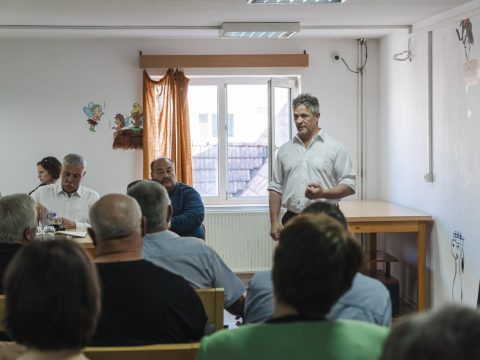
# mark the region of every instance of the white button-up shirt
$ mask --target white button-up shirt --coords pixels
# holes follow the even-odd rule
[[[309,183],[317,183],[324,189],[330,189],[339,184],[344,184],[350,187],[355,191],[356,175],[352,170],[352,163],[344,145],[328,135],[321,129],[306,149],[297,134],[294,138],[279,149],[276,159],[271,181],[267,190],[272,190],[282,194],[282,206],[293,212],[298,213],[311,203],[319,200],[311,200],[305,197],[305,191]],[[338,203],[341,199],[327,199],[332,203]]]
[[[99,198],[99,194],[93,190],[80,185],[76,192],[69,195],[62,189],[61,182],[59,181],[55,184],[43,186],[34,191],[31,196],[39,203],[46,207],[50,211],[55,212],[57,217],[64,217],[71,220],[75,220],[76,228],[85,228],[89,227],[89,209]]]

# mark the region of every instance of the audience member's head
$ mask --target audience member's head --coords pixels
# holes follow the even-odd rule
[[[72,193],[76,192],[79,187],[82,180],[86,173],[86,169],[87,163],[85,159],[82,155],[76,154],[69,154],[64,157],[62,167],[61,178],[61,182],[63,190],[67,193]]]
[[[55,183],[55,181],[59,179],[62,165],[57,158],[49,156],[42,159],[42,160],[37,163],[37,171],[39,180],[41,184],[50,184]]]
[[[320,202],[315,202],[307,206],[301,213],[324,214],[338,221],[342,225],[344,229],[348,230],[348,224],[346,219],[339,207],[330,203],[322,201],[318,201]]]
[[[4,283],[6,298],[6,328],[13,340],[31,349],[46,351],[66,350],[79,351],[86,346],[94,332],[100,309],[100,296],[98,280],[95,268],[84,250],[71,240],[53,240],[51,241],[34,241],[22,247],[8,267],[4,279]]]
[[[359,245],[338,222],[325,215],[305,214],[300,214],[289,222],[281,233],[279,243],[275,251],[272,277],[276,303],[293,307],[299,315],[305,318],[318,319],[324,317],[338,298],[350,288],[354,277],[362,261],[362,252]]]
[[[21,243],[35,239],[37,223],[36,216],[37,218],[36,205],[35,200],[26,194],[15,194],[11,195],[0,197],[0,242],[13,244],[14,243]]]
[[[127,193],[136,200],[140,206],[142,214],[146,219],[146,232],[151,233],[163,231],[168,229],[172,213],[172,210],[169,197],[165,187],[156,181],[146,180],[142,180],[129,187]]]
[[[160,181],[163,186],[170,192],[174,189],[177,182],[175,167],[175,163],[170,158],[162,157],[155,160],[151,162],[151,178]]]
[[[139,251],[142,247],[143,227],[143,223],[141,211],[137,202],[130,196],[119,194],[110,194],[102,197],[96,202],[92,206],[89,212],[89,216],[91,225],[89,232],[97,248],[98,255],[102,255],[103,252],[108,251],[112,247],[122,247],[122,244],[128,248],[134,248]]]
[[[438,311],[429,313],[415,315],[407,318],[393,327],[389,337],[385,343],[382,360],[425,360],[480,359],[480,313],[473,309],[456,305],[450,305]]]

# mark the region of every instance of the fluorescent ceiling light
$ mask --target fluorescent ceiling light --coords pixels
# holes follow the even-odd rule
[[[290,38],[300,30],[300,23],[296,22],[267,22],[263,23],[257,22],[251,22],[235,23],[223,23],[220,30],[220,37],[223,38],[250,39],[279,39]]]
[[[248,5],[249,4],[325,4],[342,3],[346,0],[247,0]]]

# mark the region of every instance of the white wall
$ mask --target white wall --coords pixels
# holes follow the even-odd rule
[[[4,194],[29,191],[37,185],[35,165],[43,156],[53,155],[60,159],[68,152],[78,152],[85,155],[89,164],[85,184],[104,194],[111,192],[124,192],[127,183],[142,176],[142,156],[140,151],[112,150],[113,131],[107,126],[116,113],[129,113],[133,102],[142,102],[142,71],[138,67],[138,52],[142,50],[146,54],[302,53],[305,49],[310,55],[310,66],[306,69],[268,69],[224,70],[223,73],[237,73],[302,75],[302,90],[317,95],[321,103],[321,125],[326,131],[345,143],[356,166],[357,148],[357,97],[356,76],[348,72],[342,64],[333,63],[330,59],[331,52],[337,50],[355,67],[357,56],[356,40],[321,40],[249,41],[208,40],[202,41],[172,40],[40,39],[0,39],[0,145],[2,155],[0,159],[0,191]],[[105,105],[105,113],[94,134],[89,131],[82,109],[91,100]],[[376,69],[371,67],[376,60],[376,41],[370,41],[368,71],[376,77]],[[186,74],[214,73],[212,70],[187,69]],[[375,94],[376,84],[375,80],[367,84],[370,91]],[[376,107],[376,98],[372,97],[368,106],[371,110]],[[369,111],[370,121],[376,121],[376,112]]]
[[[480,200],[478,184],[480,180],[480,144],[477,139],[480,128],[480,85],[466,89],[463,78],[464,50],[456,36],[455,29],[462,18],[472,16],[473,12],[469,12],[433,27],[433,157],[434,183],[427,183],[422,179],[428,169],[427,136],[427,87],[428,81],[427,32],[412,33],[412,42],[414,59],[412,63],[392,61],[392,55],[406,49],[408,36],[404,34],[392,35],[381,40],[379,45],[380,77],[380,156],[380,196],[385,199],[432,214],[435,220],[428,246],[428,300],[433,307],[452,301],[452,288],[455,271],[455,262],[450,250],[453,231],[459,231],[464,235],[465,267],[463,275],[463,303],[476,305],[480,268],[480,264],[477,260],[480,249],[480,243],[475,226],[480,219],[476,206]],[[410,300],[415,299],[415,242],[410,236],[398,235],[385,238],[385,247],[406,261],[401,265],[395,266],[394,273],[402,279],[403,295]],[[474,31],[480,29],[480,16],[471,17]],[[473,46],[471,58],[480,58],[479,46]]]

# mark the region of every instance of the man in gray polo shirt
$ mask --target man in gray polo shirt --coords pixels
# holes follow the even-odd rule
[[[150,180],[144,180],[136,183],[128,188],[128,194],[137,200],[142,210],[142,215],[147,219],[147,233],[144,238],[143,255],[145,259],[150,261],[157,265],[182,276],[195,288],[224,288],[224,304],[226,310],[235,315],[243,315],[244,295],[245,287],[242,282],[228,267],[217,253],[201,239],[193,237],[182,237],[173,232],[168,230],[172,214],[172,209],[167,191],[160,183]]]

